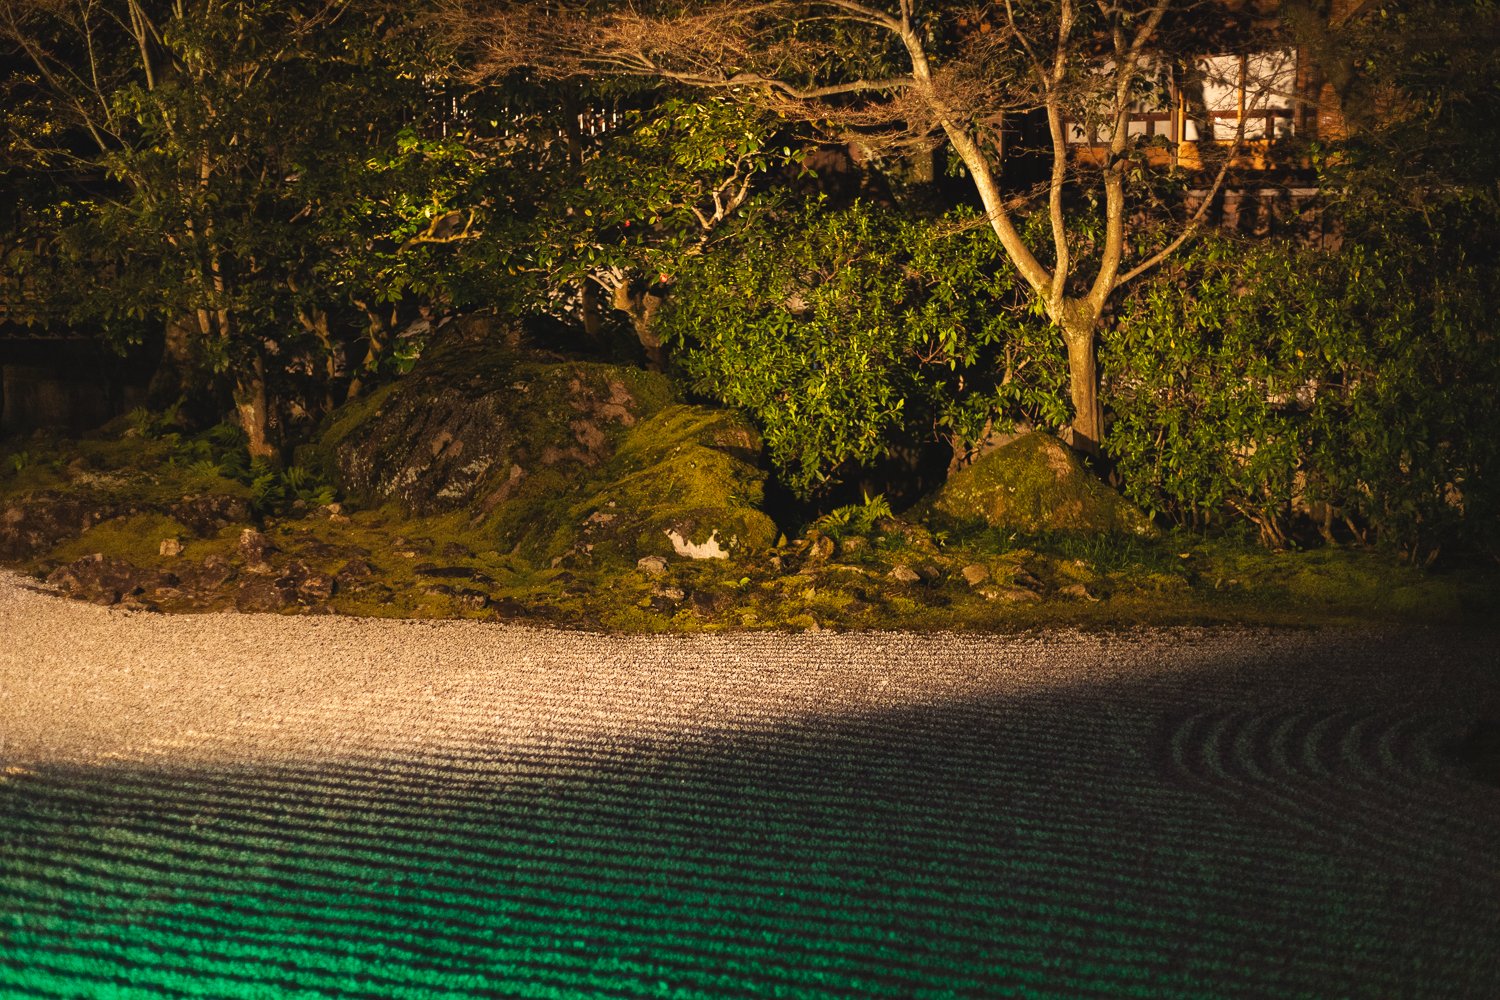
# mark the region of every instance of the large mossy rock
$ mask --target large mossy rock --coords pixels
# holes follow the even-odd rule
[[[412,518],[466,510],[471,529],[486,532],[497,547],[541,564],[635,563],[640,557],[723,558],[772,546],[779,532],[760,508],[766,475],[758,466],[762,439],[745,419],[726,410],[672,404],[672,387],[665,377],[638,369],[462,344],[423,361],[410,375],[336,412],[307,460],[323,463],[345,493],[366,504],[393,503]]]
[[[766,476],[757,464],[762,439],[745,419],[729,411],[677,404],[632,427],[611,461],[561,510],[541,521],[551,532],[532,534],[540,555],[559,560],[630,561],[649,555],[690,558],[725,558],[773,546],[779,530],[761,508]]]
[[[663,376],[624,366],[575,361],[480,345],[458,344],[424,358],[411,374],[339,410],[323,433],[319,453],[343,491],[365,502],[396,502],[407,513],[420,515],[475,508],[488,513],[519,494],[553,491],[586,476],[608,461],[631,428],[672,401],[671,385]]]
[[[954,474],[929,502],[931,512],[937,519],[959,524],[981,523],[994,527],[1026,533],[1063,532],[1149,534],[1154,530],[1148,517],[1088,471],[1073,452],[1054,437],[1034,431],[1020,437]]]

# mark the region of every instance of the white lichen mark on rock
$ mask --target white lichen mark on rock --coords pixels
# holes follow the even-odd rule
[[[675,529],[670,528],[663,530],[672,544],[677,555],[695,559],[727,559],[730,551],[720,542],[717,529],[711,533],[708,539],[701,543],[693,542]],[[738,537],[731,537],[728,542],[728,546],[734,546]]]

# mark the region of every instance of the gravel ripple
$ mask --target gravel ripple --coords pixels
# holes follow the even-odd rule
[[[1487,638],[1410,630],[1331,631],[1187,628],[1007,635],[809,634],[620,637],[501,624],[215,614],[175,617],[100,608],[45,595],[11,574],[0,581],[0,996],[1300,996],[1500,997],[1500,791],[1473,778],[1452,751],[1479,718],[1500,715],[1500,671]]]

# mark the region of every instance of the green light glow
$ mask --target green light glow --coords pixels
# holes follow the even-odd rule
[[[1068,701],[919,710],[868,720],[602,749],[567,745],[501,762],[477,760],[471,746],[412,751],[412,756],[173,770],[132,765],[41,769],[0,782],[0,995],[7,997],[761,997],[1500,995],[1495,848],[1483,815],[1452,811],[1442,768],[1413,720],[1365,714],[1223,711],[1195,714],[1145,745],[1116,725],[1104,700],[1075,693]]]

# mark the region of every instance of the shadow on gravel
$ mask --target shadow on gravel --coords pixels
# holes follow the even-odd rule
[[[1453,756],[1467,767],[1477,779],[1500,788],[1500,717],[1477,720],[1470,730],[1453,748]]]
[[[446,743],[405,754],[182,771],[119,766],[12,774],[0,786],[0,994],[35,996],[1059,996],[1237,996],[1500,997],[1500,796],[1442,754],[1474,719],[1431,699],[1350,701],[1345,683],[1322,694],[1300,666],[1225,685],[1202,676],[1049,691],[1022,699],[910,706],[898,711],[624,745],[558,741],[497,754],[482,744]]]

